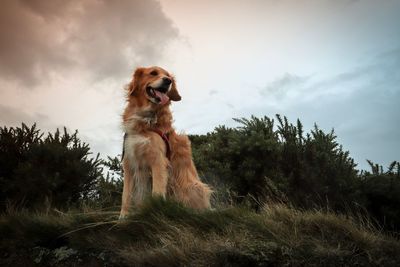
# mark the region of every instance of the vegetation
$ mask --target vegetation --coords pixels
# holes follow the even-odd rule
[[[375,164],[370,161],[368,161],[371,167],[371,172],[362,172],[360,176],[360,188],[359,186],[361,202],[370,215],[378,220],[384,229],[396,230],[398,232],[400,228],[400,212],[399,208],[400,204],[400,162],[393,161],[385,172],[382,166]]]
[[[236,203],[248,202],[257,210],[267,199],[289,203],[296,207],[308,209],[327,207],[335,211],[346,212],[360,212],[364,209],[371,214],[378,223],[387,230],[398,230],[400,226],[400,214],[398,208],[400,201],[400,162],[392,162],[387,171],[383,171],[382,166],[370,162],[372,172],[359,172],[354,161],[337,141],[333,130],[326,134],[316,125],[310,133],[304,134],[303,127],[299,119],[295,125],[288,122],[287,118],[277,115],[277,126],[274,120],[267,117],[246,119],[235,119],[239,124],[237,128],[218,127],[212,132],[205,135],[197,135],[191,136],[195,163],[202,177],[217,189],[218,202],[227,199]]]
[[[81,142],[77,136],[77,132],[70,134],[65,129],[62,135],[58,129],[54,134],[49,133],[46,137],[35,126],[29,127],[23,124],[21,128],[5,127],[0,129],[0,207],[4,210],[7,204],[28,207],[43,206],[43,203],[47,202],[58,207],[67,207],[76,203],[80,200],[89,197],[95,186],[96,181],[101,177],[100,158],[89,158],[89,145]]]
[[[322,265],[326,266],[349,265],[364,265],[395,266],[400,264],[400,244],[397,233],[400,228],[400,162],[393,161],[386,170],[378,164],[369,161],[371,171],[358,171],[353,160],[337,141],[334,132],[325,133],[316,126],[308,133],[304,133],[301,122],[291,123],[284,117],[277,115],[276,120],[267,117],[236,120],[240,126],[232,128],[220,126],[210,133],[190,136],[194,159],[202,179],[214,187],[213,211],[196,212],[169,201],[151,199],[124,222],[117,221],[122,189],[122,171],[119,157],[100,159],[99,155],[92,157],[89,145],[79,140],[77,132],[70,134],[66,129],[45,135],[36,126],[0,127],[0,213],[0,265],[13,266],[17,265],[62,266],[134,265],[141,266],[179,266],[183,265],[214,266]]]
[[[0,218],[1,250],[9,255],[2,263],[8,266],[16,266],[26,262],[34,262],[41,266],[97,266],[101,265],[112,266],[268,266],[365,266],[369,265],[382,266],[397,266],[400,261],[400,242],[392,237],[383,235],[361,218],[353,218],[322,211],[301,211],[277,204],[265,206],[257,213],[244,208],[234,207],[212,211],[196,212],[178,204],[160,199],[148,199],[144,206],[133,215],[123,222],[117,222],[117,212],[55,213],[40,214],[22,213],[12,213]]]
[[[217,127],[215,131],[204,136],[192,136],[196,163],[200,172],[211,182],[217,181],[226,185],[240,196],[251,195],[255,198],[255,206],[261,205],[268,195],[267,179],[271,179],[278,189],[290,197],[291,203],[304,207],[311,207],[315,205],[327,205],[329,199],[329,206],[335,209],[342,208],[343,204],[351,202],[354,198],[354,194],[357,181],[357,173],[354,161],[349,156],[349,152],[343,151],[337,142],[333,131],[327,134],[317,127],[304,137],[303,132],[303,127],[298,119],[296,126],[289,123],[285,116],[282,120],[278,114],[277,118],[279,123],[275,129],[274,120],[267,118],[235,119],[241,125],[235,128]]]

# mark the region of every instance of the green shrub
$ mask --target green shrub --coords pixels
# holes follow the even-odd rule
[[[364,172],[360,174],[361,181],[360,188],[362,196],[364,200],[363,204],[369,213],[378,220],[383,227],[388,230],[400,230],[400,208],[399,210],[400,202],[400,163],[395,161],[391,163],[386,172],[381,165],[368,161],[371,167],[371,172]]]
[[[289,123],[286,117],[282,118],[277,114],[278,125],[275,125],[274,120],[267,117],[259,118],[253,116],[249,119],[234,119],[241,125],[234,128],[228,128],[224,126],[217,127],[214,131],[205,135],[197,135],[191,136],[195,163],[204,179],[219,187],[221,183],[238,194],[237,201],[241,201],[250,195],[255,209],[259,208],[269,193],[267,184],[269,178],[277,188],[277,189],[287,195],[292,203],[303,207],[324,206],[328,204],[333,208],[343,208],[353,200],[358,177],[355,163],[337,142],[333,131],[327,134],[316,126],[309,134],[303,136],[303,127],[299,120],[296,125]]]
[[[40,206],[46,202],[50,205],[57,207],[68,207],[90,196],[98,179],[102,177],[101,161],[98,154],[96,158],[88,157],[91,155],[89,145],[80,141],[76,132],[70,135],[65,128],[62,134],[58,129],[54,134],[49,133],[45,136],[35,126],[29,127],[22,123],[22,127],[0,127],[0,207],[3,211],[7,205],[30,208]]]

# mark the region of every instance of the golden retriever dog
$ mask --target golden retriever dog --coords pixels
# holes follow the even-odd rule
[[[193,162],[190,141],[186,135],[177,134],[172,126],[173,119],[170,109],[171,101],[180,101],[181,97],[177,90],[175,80],[167,71],[159,67],[150,67],[148,68],[139,68],[134,72],[133,79],[127,87],[127,105],[123,114],[123,124],[125,132],[123,151],[123,158],[124,182],[120,218],[126,217],[129,211],[132,200],[135,206],[140,206],[144,198],[149,195],[172,198],[194,209],[201,209],[210,208],[210,197],[211,191],[209,187],[200,181],[197,171]]]

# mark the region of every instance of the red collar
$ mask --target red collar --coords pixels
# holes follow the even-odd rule
[[[166,145],[166,156],[170,161],[171,154],[171,150],[169,140],[168,134],[163,132],[158,129],[152,129],[150,130],[156,133],[162,138]]]

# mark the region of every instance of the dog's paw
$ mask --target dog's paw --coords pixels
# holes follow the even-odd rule
[[[127,214],[120,214],[119,216],[119,220],[126,220],[128,216]]]

